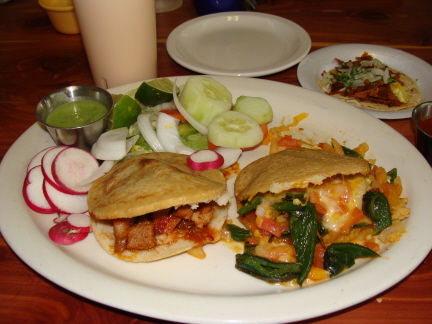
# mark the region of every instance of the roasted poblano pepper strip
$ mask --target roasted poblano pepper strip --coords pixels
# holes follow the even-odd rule
[[[397,176],[397,170],[398,169],[395,168],[391,169],[391,170],[387,172],[387,176],[389,177],[389,181],[392,185],[393,184],[395,179]]]
[[[330,272],[330,276],[334,276],[342,272],[345,268],[349,268],[355,264],[355,259],[365,257],[379,257],[380,255],[368,248],[364,246],[353,243],[332,243],[326,250],[324,257],[324,269]]]
[[[349,157],[358,158],[363,158],[362,155],[356,152],[355,151],[344,146],[342,146],[342,148],[344,152],[345,156]]]
[[[254,255],[246,254],[236,254],[236,263],[235,267],[239,270],[257,278],[269,282],[274,283],[285,282],[295,278],[301,270],[301,266],[296,263],[288,263],[276,262],[260,257]]]
[[[296,252],[297,262],[301,264],[301,270],[298,277],[298,283],[300,286],[305,279],[311,268],[313,261],[316,242],[317,230],[317,213],[315,207],[312,203],[309,202],[300,209],[290,212],[289,218],[291,234],[294,247]]]
[[[248,238],[252,237],[252,235],[249,230],[248,230],[232,224],[226,224],[227,228],[230,232],[232,239],[236,241],[244,241]]]
[[[250,200],[251,201],[245,203],[243,207],[242,207],[236,212],[240,215],[242,215],[246,213],[255,209],[256,209],[257,206],[262,203],[263,199],[263,197],[258,195],[254,197]]]
[[[302,210],[304,208],[302,204],[294,204],[294,202],[292,200],[288,200],[280,203],[274,203],[273,206],[277,211],[284,212],[290,212]]]
[[[389,203],[386,197],[382,192],[370,190],[363,195],[363,213],[371,219],[374,223],[374,228],[373,233],[377,234],[386,228],[392,225],[392,217]]]
[[[305,194],[305,192],[303,191],[289,191],[291,192],[287,192],[287,193],[283,200],[285,201],[290,200],[296,199],[300,199],[304,198]]]

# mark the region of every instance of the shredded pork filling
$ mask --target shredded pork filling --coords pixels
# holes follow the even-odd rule
[[[212,239],[210,233],[205,233],[207,226],[211,221],[215,212],[215,207],[211,204],[200,204],[195,210],[190,206],[182,206],[176,209],[172,208],[145,215],[132,218],[119,219],[113,220],[114,233],[115,239],[115,253],[121,253],[127,250],[147,250],[155,248],[158,245],[156,236],[164,234],[169,235],[174,235],[196,241],[200,245]]]

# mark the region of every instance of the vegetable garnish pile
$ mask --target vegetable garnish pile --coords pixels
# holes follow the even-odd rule
[[[365,52],[362,56],[358,57],[354,60],[345,62],[339,59],[334,59],[338,63],[337,67],[329,71],[322,71],[322,79],[318,81],[319,86],[329,95],[339,98],[355,106],[372,110],[393,111],[411,108],[417,105],[421,100],[421,94],[415,81],[405,74],[391,68],[379,60]]]
[[[261,144],[267,135],[267,124],[273,119],[273,111],[266,99],[256,97],[240,96],[233,105],[231,91],[215,80],[206,76],[195,76],[187,79],[182,91],[171,81],[165,78],[157,79],[142,83],[140,87],[122,95],[113,95],[116,102],[110,120],[109,130],[101,135],[97,142],[92,146],[91,154],[79,149],[65,146],[51,147],[37,153],[29,164],[23,188],[23,194],[28,207],[37,212],[47,214],[59,214],[54,220],[55,225],[49,233],[51,238],[58,244],[71,244],[86,238],[91,229],[87,203],[87,194],[93,182],[108,172],[117,163],[136,155],[154,152],[168,152],[186,154],[189,168],[199,171],[210,169],[226,169],[235,164],[244,150],[250,150]]]
[[[390,243],[398,241],[405,231],[402,220],[409,216],[406,198],[401,198],[402,188],[401,180],[395,169],[388,171],[363,158],[369,147],[364,142],[353,150],[343,146],[333,139],[330,143],[309,143],[293,138],[286,126],[269,130],[277,140],[273,141],[272,153],[254,162],[243,169],[236,179],[235,192],[239,205],[237,221],[227,222],[227,232],[233,240],[244,244],[244,252],[236,256],[236,268],[250,275],[271,283],[280,283],[292,287],[312,284],[328,279],[353,266],[357,258],[371,258],[378,257],[383,248]]]

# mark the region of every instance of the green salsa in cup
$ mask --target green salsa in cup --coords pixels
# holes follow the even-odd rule
[[[80,100],[78,101],[74,101],[63,104],[57,107],[52,111],[49,114],[46,119],[46,123],[50,125],[55,127],[70,128],[82,126],[90,124],[98,120],[103,117],[108,112],[105,106],[95,101],[91,100]]]

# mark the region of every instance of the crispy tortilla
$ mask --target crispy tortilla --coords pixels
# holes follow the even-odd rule
[[[311,184],[317,185],[322,184],[324,180],[337,174],[348,175],[359,173],[365,175],[370,171],[369,164],[366,160],[357,158],[352,158],[326,151],[302,148],[291,148],[264,157],[257,160],[247,166],[241,171],[237,177],[234,188],[234,192],[238,201],[242,201],[249,200],[259,193],[271,192],[276,194],[290,189],[299,188],[306,188]]]
[[[88,195],[89,212],[92,218],[92,228],[95,236],[100,245],[109,253],[123,260],[135,262],[146,262],[158,260],[182,253],[201,244],[192,240],[188,240],[179,235],[162,234],[155,237],[158,243],[155,248],[147,250],[124,251],[120,254],[114,252],[115,240],[113,226],[113,219],[131,218],[170,208],[188,205],[194,208],[199,204],[214,202],[215,212],[206,230],[211,234],[212,240],[207,240],[204,244],[217,242],[220,238],[220,232],[227,215],[227,207],[228,197],[225,178],[220,170],[195,171],[189,168],[186,163],[186,155],[171,153],[148,153],[133,157],[114,166],[112,170],[93,184]]]

